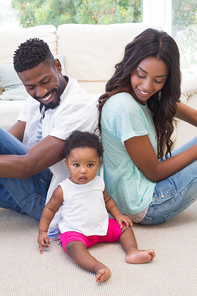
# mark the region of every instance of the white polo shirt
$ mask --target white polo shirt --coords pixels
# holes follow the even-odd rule
[[[54,109],[48,109],[45,113],[42,126],[42,134],[43,138],[49,135],[64,140],[69,136],[72,131],[77,130],[92,132],[93,133],[98,122],[98,115],[95,100],[88,95],[80,86],[76,80],[69,78],[67,86],[61,96],[60,105]],[[19,114],[18,120],[26,122],[26,126],[23,141],[24,145],[28,148],[31,148],[36,142],[36,132],[41,117],[40,108],[40,103],[30,96],[29,96],[22,107]],[[69,172],[63,160],[50,167],[50,169],[53,174],[52,180],[47,195],[46,203],[49,200],[53,192],[59,183],[66,178],[69,177]],[[59,213],[57,213],[50,225],[49,233],[55,229],[59,221]],[[46,154],[47,152],[47,146],[46,148]]]

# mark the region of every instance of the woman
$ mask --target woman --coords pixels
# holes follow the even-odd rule
[[[197,199],[197,137],[171,153],[172,144],[171,137],[173,130],[173,118],[176,117],[197,126],[197,111],[180,102],[180,77],[179,54],[178,48],[174,40],[167,33],[148,28],[126,46],[123,60],[115,66],[115,73],[106,85],[106,93],[99,98],[99,127],[104,148],[103,162],[104,166],[104,176],[107,190],[123,213],[129,215],[133,222],[147,225],[161,223],[168,220],[186,208]]]

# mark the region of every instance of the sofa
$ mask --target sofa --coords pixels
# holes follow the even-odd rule
[[[102,25],[76,24],[68,24],[60,25],[57,29],[52,25],[45,25],[28,28],[15,28],[0,31],[0,39],[4,42],[0,42],[0,126],[7,130],[16,122],[19,110],[27,96],[25,89],[13,68],[13,53],[21,42],[33,37],[37,37],[47,42],[54,56],[60,59],[64,74],[76,79],[84,89],[94,97],[96,102],[98,98],[105,90],[105,84],[112,75],[114,70],[114,65],[121,60],[124,52],[125,45],[131,41],[137,35],[148,27],[153,27],[158,29],[162,29],[161,27],[140,23],[129,23],[125,24]],[[181,100],[190,106],[197,109],[197,71],[186,70],[182,70]],[[175,120],[175,130],[173,134],[174,148],[175,148],[197,135],[196,128],[179,120]]]

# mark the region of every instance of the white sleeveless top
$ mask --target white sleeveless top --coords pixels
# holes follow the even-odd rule
[[[59,222],[59,229],[61,233],[69,231],[75,231],[84,234],[85,236],[98,235],[106,235],[108,227],[108,215],[105,204],[103,196],[103,192],[105,188],[105,185],[101,177],[96,176],[92,181],[86,184],[76,184],[71,181],[67,179],[63,181],[59,184],[62,188],[63,192],[63,197],[64,201],[61,210],[61,218]]]

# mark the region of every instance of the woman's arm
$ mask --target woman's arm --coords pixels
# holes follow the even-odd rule
[[[125,141],[125,146],[130,157],[134,163],[150,181],[156,182],[160,181],[176,173],[197,159],[197,145],[195,145],[189,149],[164,161],[160,162],[159,161],[150,141],[147,135],[130,138]],[[175,116],[180,119],[185,121],[197,127],[197,110],[190,107],[181,102],[177,104],[177,111]]]
[[[140,136],[131,138],[125,141],[125,146],[130,157],[134,163],[142,172],[148,179],[154,182],[160,181],[174,174],[191,163],[197,159],[197,144],[185,151],[177,155],[170,157],[160,163],[150,141],[147,134],[144,136]]]
[[[192,108],[185,104],[181,102],[179,103],[177,103],[177,110],[175,116],[176,117],[193,125],[197,127],[197,110],[193,108]]]
[[[50,246],[50,242],[48,237],[47,234],[48,229],[51,222],[54,217],[56,212],[58,211],[60,207],[63,202],[63,193],[61,185],[60,187],[59,185],[55,191],[54,191],[52,196],[49,201],[46,205],[42,213],[39,225],[39,233],[37,241],[39,245],[40,253],[42,254],[43,252],[43,248],[41,247],[48,247]]]

